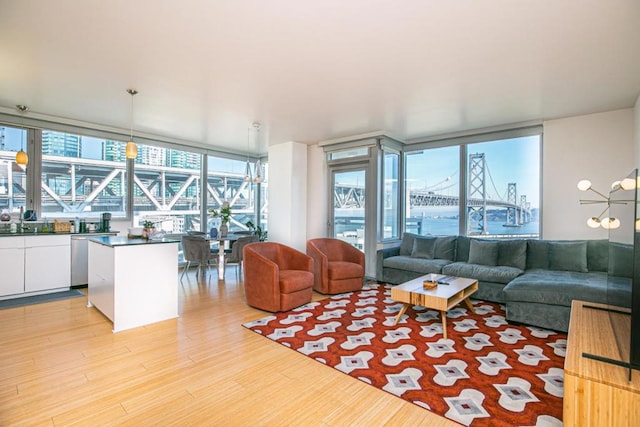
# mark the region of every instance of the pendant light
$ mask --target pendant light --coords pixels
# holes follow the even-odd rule
[[[255,183],[260,183],[262,182],[261,165],[260,159],[258,158],[255,164],[254,174],[253,181]],[[255,135],[256,143],[256,149],[260,148],[259,147],[259,137],[260,123],[254,121],[253,125],[256,130],[256,137]]]
[[[251,169],[249,157],[250,143],[250,128],[247,128],[247,157],[245,171],[245,175],[243,179],[244,183],[251,182],[252,180],[251,173]]]
[[[28,162],[28,157],[27,153],[23,150],[24,146],[23,147],[23,142],[21,139],[21,147],[20,151],[16,153],[15,162],[19,165],[27,166]],[[29,109],[28,106],[24,105],[16,105],[16,107],[20,112],[24,114]]]
[[[138,150],[136,145],[133,140],[133,98],[138,92],[134,89],[127,89],[127,93],[131,94],[130,128],[130,138],[126,145],[125,152],[126,158],[131,159],[135,159],[137,156]]]

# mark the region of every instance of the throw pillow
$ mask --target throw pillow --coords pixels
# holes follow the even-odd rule
[[[549,269],[548,252],[548,241],[532,240],[527,240],[527,258],[526,265],[527,269]]]
[[[412,252],[414,241],[416,235],[411,233],[404,233],[402,239],[400,246],[399,252],[399,256],[400,255],[410,256]]]
[[[527,244],[526,240],[512,240],[500,241],[498,244],[499,248],[497,265],[514,267],[523,270],[526,268],[526,260]]]
[[[487,241],[472,239],[470,243],[469,258],[469,263],[490,266],[497,266],[498,252],[499,247],[497,241]]]
[[[411,257],[419,258],[434,259],[436,238],[435,237],[431,238],[415,237]]]
[[[549,270],[584,272],[588,272],[587,263],[587,241],[583,241],[579,242],[549,242]]]
[[[444,236],[436,238],[434,258],[453,261],[455,256],[455,252],[457,236]]]

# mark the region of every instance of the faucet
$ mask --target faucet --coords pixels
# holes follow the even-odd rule
[[[19,228],[20,232],[24,231],[24,206],[20,206],[20,211],[19,218],[20,224]]]

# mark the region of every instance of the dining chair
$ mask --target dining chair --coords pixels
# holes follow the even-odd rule
[[[183,276],[190,267],[192,263],[198,263],[198,269],[196,272],[196,276],[198,277],[200,269],[209,267],[209,261],[217,259],[217,254],[210,249],[209,241],[203,236],[198,236],[188,235],[181,238],[184,258],[187,262],[180,277],[180,281],[182,282]]]
[[[250,243],[257,242],[259,241],[259,237],[255,235],[249,235],[241,237],[231,243],[231,251],[229,255],[225,257],[225,265],[236,265],[236,279],[239,281],[242,277],[243,250],[244,246]]]

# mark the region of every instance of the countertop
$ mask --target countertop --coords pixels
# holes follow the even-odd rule
[[[89,240],[100,244],[105,246],[112,247],[139,245],[159,244],[170,243],[179,243],[180,241],[175,239],[171,239],[165,238],[156,240],[152,239],[135,238],[131,238],[119,236],[97,236],[89,238]]]

